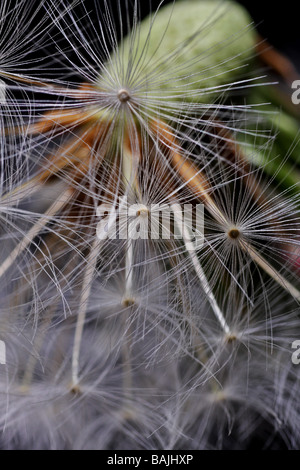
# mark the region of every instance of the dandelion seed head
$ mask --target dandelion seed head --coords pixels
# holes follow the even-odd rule
[[[270,159],[267,148],[251,149],[251,155],[240,148],[238,140],[259,139],[268,140],[269,134],[258,130],[256,112],[245,102],[253,85],[252,61],[257,40],[252,22],[245,10],[234,2],[184,0],[161,6],[140,24],[139,2],[118,1],[119,17],[114,21],[109,0],[104,1],[102,10],[95,1],[95,19],[81,0],[70,5],[63,0],[41,2],[51,27],[46,32],[44,18],[30,36],[29,54],[41,45],[56,52],[42,61],[25,64],[26,41],[11,48],[12,60],[1,66],[1,76],[5,80],[7,104],[1,110],[1,164],[5,170],[0,179],[1,198],[0,339],[7,343],[7,363],[0,377],[0,406],[1,446],[23,448],[113,449],[118,448],[158,449],[247,447],[251,439],[268,426],[296,448],[299,434],[299,375],[290,362],[290,338],[299,334],[299,277],[290,267],[288,253],[299,248],[299,194],[286,189],[282,194],[266,176]],[[193,230],[182,209],[186,204],[203,207],[203,245],[196,244]],[[136,223],[136,238],[98,237],[99,213],[107,235],[118,234],[129,225],[120,208]],[[161,234],[151,238],[150,217],[160,214],[153,225]],[[28,1],[20,0],[10,13],[22,12]],[[127,8],[132,2],[135,10],[131,21]],[[179,236],[166,234],[168,226]],[[5,77],[4,68],[14,71]],[[1,11],[14,3],[7,1]]]

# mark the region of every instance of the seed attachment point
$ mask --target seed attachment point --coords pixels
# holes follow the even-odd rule
[[[125,89],[120,89],[117,96],[118,96],[118,98],[121,103],[125,103],[129,101],[131,97],[129,91]]]
[[[241,234],[240,230],[238,228],[234,227],[233,227],[228,230],[228,234],[229,238],[232,238],[230,239],[235,240],[239,238]]]
[[[146,218],[149,214],[149,210],[146,206],[140,205],[139,209],[137,210],[136,215],[138,217],[142,217]]]
[[[122,306],[126,308],[131,307],[135,305],[135,300],[134,298],[126,297],[122,300]]]
[[[226,337],[226,342],[227,344],[231,344],[237,341],[238,338],[236,337],[238,336],[233,333],[229,333]]]
[[[82,394],[81,388],[80,388],[79,384],[74,384],[70,389],[70,393],[75,396],[78,396]]]

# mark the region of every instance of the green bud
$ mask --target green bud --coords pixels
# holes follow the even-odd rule
[[[123,58],[117,57],[117,52],[113,55],[111,64],[120,68],[120,62],[124,68],[121,79],[123,85],[128,87],[135,86],[135,82],[146,84],[147,89],[169,91],[170,95],[178,93],[178,98],[182,98],[203,101],[212,101],[212,94],[205,95],[205,89],[228,84],[237,80],[247,72],[247,65],[251,64],[256,42],[256,34],[254,29],[251,25],[252,21],[245,9],[234,1],[199,0],[186,0],[160,8],[154,20],[154,16],[146,18],[135,33],[125,38],[118,52]]]

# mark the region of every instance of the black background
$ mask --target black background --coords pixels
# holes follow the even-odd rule
[[[300,71],[300,2],[287,0],[278,2],[268,1],[254,2],[250,0],[241,0],[238,2],[245,6],[253,18],[260,33],[273,45],[290,57]]]

